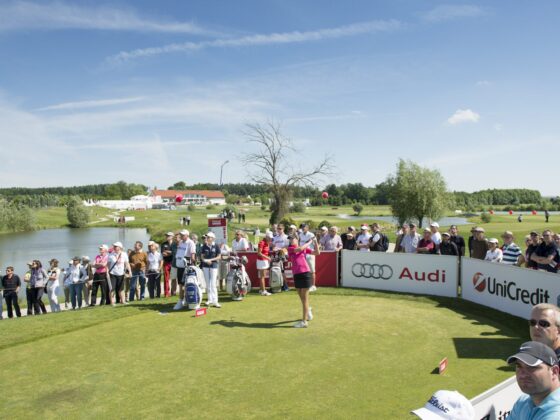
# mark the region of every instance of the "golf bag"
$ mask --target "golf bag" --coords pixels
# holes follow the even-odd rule
[[[279,251],[272,253],[271,262],[270,272],[269,279],[269,283],[270,289],[272,293],[277,293],[281,291],[283,284],[283,278],[282,267],[284,263],[285,259],[284,254]]]
[[[183,276],[185,287],[185,295],[183,304],[188,310],[199,309],[202,301],[204,281],[203,282],[204,277],[202,271],[197,267],[193,265],[188,265],[185,270],[184,276]]]
[[[232,296],[232,300],[236,301],[240,301],[251,291],[251,281],[244,268],[244,266],[248,261],[246,257],[244,256],[240,258],[236,256],[229,257],[231,270],[229,272],[226,277],[226,292]]]

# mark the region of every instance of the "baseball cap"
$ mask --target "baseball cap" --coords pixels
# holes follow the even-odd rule
[[[291,229],[297,229],[297,226],[293,224],[288,227]]]
[[[456,391],[452,391],[440,390],[435,393],[422,408],[413,411],[411,412],[424,420],[440,420],[444,419],[455,420],[473,420],[475,415],[473,406],[469,400],[463,395]]]
[[[216,239],[215,238],[215,234],[213,232],[209,232],[205,235],[208,237]]]
[[[73,261],[79,261],[82,259],[78,256],[74,256],[72,260]]]
[[[535,231],[531,231],[530,234],[530,236],[539,236],[539,233]]]
[[[349,226],[348,229],[349,230],[354,231],[357,229],[353,226]]]
[[[475,229],[474,227],[474,232],[485,232],[484,228],[480,227],[476,227]]]
[[[104,244],[103,244],[99,246],[99,249],[102,249],[106,251],[108,250],[108,245]]]
[[[493,243],[497,244],[499,243],[498,239],[494,238],[490,238],[489,240],[488,238],[488,243]]]
[[[89,256],[82,256],[81,259],[83,261],[90,261],[90,260]]]
[[[167,236],[174,236],[174,233],[170,231],[171,232],[167,232],[166,235]]]
[[[437,222],[433,222],[429,225],[432,227],[434,227],[439,228],[439,224]]]
[[[182,230],[179,232],[181,236],[182,235],[189,235],[189,231],[185,229],[183,230]]]
[[[515,360],[519,360],[528,366],[535,367],[543,363],[552,366],[558,363],[558,358],[552,348],[542,343],[534,341],[530,341],[522,344],[519,348],[519,352],[507,358],[507,363],[510,364],[515,362]]]
[[[113,247],[118,247],[123,248],[123,244],[121,242],[117,241],[118,242],[113,243]]]
[[[368,226],[366,225],[362,225],[361,228],[361,230],[368,230]]]
[[[424,233],[431,233],[431,230],[429,228],[425,228],[424,231]]]
[[[321,229],[323,231],[328,231],[328,228],[326,226],[322,226]]]
[[[440,234],[443,236],[451,237],[449,236],[451,236],[448,232],[444,232]]]
[[[424,420],[440,420],[444,419],[453,420],[474,420],[475,416],[474,408],[468,399],[457,391],[440,390],[435,393],[432,396],[422,408],[412,411],[412,413]]]
[[[505,231],[502,236],[503,237],[509,236],[513,237],[513,233],[510,231]]]
[[[273,236],[272,232],[266,232],[265,237],[268,238],[273,238]]]

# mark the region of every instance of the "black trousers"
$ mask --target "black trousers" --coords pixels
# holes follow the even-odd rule
[[[148,282],[148,289],[150,298],[153,299],[156,295],[159,299],[161,295],[161,276],[160,272],[149,271],[147,272]]]
[[[8,315],[9,318],[13,318],[13,308],[14,306],[17,317],[21,317],[21,313],[20,308],[18,302],[18,297],[16,292],[14,291],[10,291],[6,292],[5,290],[4,294],[4,298],[6,302]]]
[[[27,311],[27,315],[33,315],[33,309],[34,305],[33,304],[33,292],[31,292],[35,289],[27,288],[26,289]]]
[[[31,289],[32,293],[32,302],[35,314],[36,315],[40,315],[41,313],[46,314],[47,312],[46,308],[42,300],[42,297],[44,293],[44,288],[42,287],[36,287]]]
[[[93,279],[91,294],[90,306],[95,306],[97,301],[97,294],[99,289],[101,289],[101,300],[99,305],[110,304],[108,292],[107,278],[106,273],[95,273]]]

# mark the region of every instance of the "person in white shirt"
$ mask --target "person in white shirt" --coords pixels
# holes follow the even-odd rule
[[[72,310],[81,309],[82,303],[82,293],[83,283],[81,280],[82,271],[82,267],[80,264],[80,257],[74,257],[69,266],[66,272],[64,281],[68,286],[70,291],[70,295]]]
[[[248,241],[245,237],[245,236],[241,230],[239,230],[235,232],[235,238],[232,242],[232,250],[234,253],[241,252],[245,252],[249,250],[249,245]]]
[[[190,264],[196,257],[196,245],[189,236],[190,234],[188,230],[181,230],[180,235],[181,239],[177,245],[177,248],[175,256],[175,262],[177,269],[177,277],[180,289],[179,298],[181,302],[184,298],[184,286],[185,286],[183,277],[187,264]]]
[[[501,262],[503,258],[503,254],[502,250],[498,247],[498,240],[495,238],[491,238],[488,240],[488,244],[489,248],[486,254],[485,261],[497,262]]]
[[[148,288],[150,299],[152,299],[155,297],[160,298],[161,294],[161,273],[163,266],[163,259],[162,255],[159,251],[159,245],[153,241],[148,241],[148,251],[147,255],[148,263],[147,270],[148,284]]]
[[[287,256],[287,249],[289,245],[288,237],[284,232],[284,225],[279,223],[276,227],[276,236],[273,236],[272,243],[272,251],[276,252],[283,251]],[[283,278],[283,283],[282,291],[288,291],[289,289],[286,278],[284,265],[282,262],[281,267]]]
[[[434,244],[436,251],[439,250],[440,245],[442,241],[441,235],[439,231],[439,225],[437,222],[433,222],[430,224],[431,238],[431,239]]]
[[[314,233],[309,230],[309,226],[306,222],[300,225],[301,231],[298,236],[298,242],[300,247],[307,243],[309,243],[308,247],[311,251],[315,251],[313,239],[316,237]],[[309,290],[309,292],[313,292],[317,290],[316,283],[315,253],[306,254],[306,260],[310,270],[312,277],[312,285]]]
[[[371,236],[368,231],[369,230],[367,225],[363,225],[362,227],[361,225],[361,232],[356,239],[357,249],[362,252],[369,252],[370,250],[370,244],[369,244]]]
[[[123,245],[120,241],[113,244],[113,252],[109,255],[108,264],[111,286],[112,301],[118,303],[124,304],[126,303],[124,291],[124,280],[125,274],[131,276],[132,272],[129,262],[128,255],[123,250]]]
[[[51,312],[60,312],[61,308],[57,296],[60,288],[59,285],[59,279],[61,271],[58,265],[58,260],[54,258],[50,260],[50,267],[48,273],[48,277],[47,290],[49,302],[50,304]]]

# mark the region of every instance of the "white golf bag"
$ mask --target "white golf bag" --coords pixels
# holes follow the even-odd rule
[[[275,252],[272,256],[271,261],[270,273],[269,278],[269,283],[270,289],[272,293],[278,293],[281,291],[283,284],[282,266],[284,263],[284,258],[279,252]]]
[[[229,257],[230,263],[230,270],[226,277],[226,292],[232,296],[232,300],[237,301],[241,301],[251,291],[251,281],[244,268],[244,266],[248,261],[246,257],[244,256],[240,258],[236,256]]]
[[[173,310],[179,310],[185,307],[190,310],[199,309],[202,301],[202,297],[206,287],[206,285],[203,273],[201,269],[195,265],[187,264],[183,276],[183,282],[185,290],[184,298],[179,300]]]

